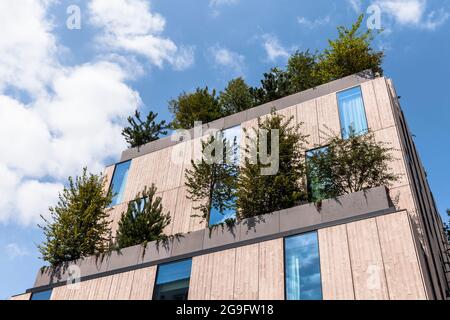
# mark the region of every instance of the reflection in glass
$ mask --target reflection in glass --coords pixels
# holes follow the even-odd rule
[[[166,264],[158,266],[157,278],[154,296],[154,300],[187,300],[188,295],[192,260],[190,259]]]
[[[123,196],[126,184],[131,161],[127,161],[116,165],[112,179],[111,188],[113,195],[111,206],[119,205],[123,200]]]
[[[52,290],[48,290],[46,291],[36,292],[32,294],[31,299],[32,300],[50,300],[52,292]]]
[[[317,231],[309,233],[285,238],[285,255],[286,277],[286,296],[287,300],[322,300],[321,278],[318,241]]]
[[[360,87],[357,87],[338,93],[337,97],[338,97],[339,112],[343,137],[345,140],[352,134],[356,134],[358,135],[367,133],[368,128],[364,105],[361,89]]]

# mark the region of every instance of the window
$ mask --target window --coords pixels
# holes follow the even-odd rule
[[[111,206],[114,206],[121,203],[123,199],[123,196],[126,184],[131,161],[127,161],[116,165],[112,179],[111,188],[113,195]]]
[[[157,277],[154,295],[154,300],[187,300],[188,294],[192,260],[189,259],[176,262],[165,264],[158,266]]]
[[[286,296],[287,300],[322,300],[322,294],[321,281],[318,239],[317,232],[310,233],[289,237],[285,239],[285,258]]]
[[[308,193],[309,201],[314,202],[322,200],[327,198],[324,192],[323,187],[323,182],[320,181],[318,175],[318,170],[311,163],[311,161],[308,161],[311,157],[327,151],[327,147],[324,147],[312,150],[306,152],[307,176],[307,189]]]
[[[352,133],[358,135],[363,134],[367,132],[368,128],[364,105],[361,89],[360,87],[356,87],[351,89],[338,93],[337,98],[338,96],[339,113],[340,117],[342,134],[344,139],[347,139]]]
[[[223,131],[223,136],[226,140],[228,146],[233,146],[235,141],[237,146],[236,150],[236,154],[232,155],[233,156],[232,160],[234,164],[239,165],[240,161],[240,151],[239,147],[240,145],[241,129],[239,125],[234,127],[230,128]],[[226,220],[235,218],[236,214],[235,210],[227,210],[222,212],[212,207],[210,214],[209,226],[216,225],[222,223]],[[225,153],[227,149],[225,145]]]
[[[31,295],[31,300],[50,300],[52,292],[52,290],[48,290],[46,291],[36,292]]]

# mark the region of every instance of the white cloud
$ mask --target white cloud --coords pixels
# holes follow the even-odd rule
[[[25,248],[21,246],[16,243],[10,243],[4,246],[4,248],[6,253],[10,260],[11,259],[12,260],[16,258],[26,256],[30,254],[28,250],[28,249]]]
[[[107,50],[121,50],[145,57],[152,64],[161,68],[166,61],[177,70],[182,70],[187,68],[193,64],[194,60],[194,47],[179,47],[171,40],[161,35],[165,28],[166,22],[164,18],[160,14],[152,12],[148,1],[142,0],[91,0],[89,4],[90,20],[93,25],[102,29],[104,33],[97,39],[100,46]]]
[[[235,75],[242,75],[245,67],[245,57],[242,55],[220,46],[214,46],[209,49],[209,53],[210,53],[212,57],[214,62],[217,66],[225,68]]]
[[[297,18],[297,22],[302,26],[306,27],[310,29],[315,29],[315,28],[330,24],[331,19],[330,16],[326,16],[322,18],[316,18],[318,19],[311,20],[305,17],[299,17]]]
[[[212,10],[212,13],[213,17],[216,17],[220,15],[220,7],[234,5],[236,5],[241,0],[210,0],[209,2],[209,6]]]
[[[26,226],[38,223],[40,214],[48,214],[48,207],[55,204],[67,177],[79,174],[85,165],[92,172],[100,172],[111,157],[117,157],[126,146],[120,131],[128,115],[142,104],[139,94],[126,83],[135,72],[118,57],[105,61],[101,57],[94,62],[68,67],[61,64],[57,53],[61,49],[53,34],[52,26],[46,14],[50,2],[45,0],[23,1],[9,3],[7,10],[0,1],[0,24],[2,31],[0,42],[0,147],[2,153],[0,160],[0,222],[7,223],[12,221]],[[161,29],[161,19],[157,18],[151,25],[144,21],[139,23],[154,31]],[[17,21],[27,23],[30,27],[17,28]],[[12,97],[11,92],[20,92]],[[174,61],[180,58],[173,56]]]
[[[357,13],[361,13],[362,9],[362,0],[347,0],[347,1],[350,5],[353,10]]]
[[[275,62],[279,59],[286,59],[290,56],[288,50],[281,45],[278,39],[275,35],[271,34],[266,34],[262,37],[264,41],[263,46],[265,50],[267,55],[267,59],[271,62]]]
[[[46,82],[50,80],[57,65],[55,58],[57,50],[57,46],[55,38],[51,33],[52,24],[46,19],[45,3],[48,1],[40,0],[23,0],[19,1],[0,1],[0,28],[1,32],[0,41],[0,92],[8,87],[12,86],[19,90],[25,90],[34,95],[42,93],[45,89]]]
[[[212,6],[231,5],[236,4],[240,1],[238,0],[210,0],[209,4],[212,8]]]
[[[442,8],[438,10],[428,11],[428,0],[377,0],[377,1],[372,2],[380,7],[382,16],[387,15],[388,19],[395,21],[398,25],[405,26],[410,26],[428,30],[434,30],[445,23],[450,16],[448,12]]]

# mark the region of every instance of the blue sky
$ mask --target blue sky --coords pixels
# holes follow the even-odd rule
[[[381,10],[381,25],[385,32],[377,37],[375,45],[386,50],[385,74],[394,80],[408,121],[427,172],[429,181],[441,213],[450,207],[449,189],[450,172],[448,168],[450,128],[450,84],[447,79],[450,72],[450,44],[448,40],[450,1],[412,0],[388,0],[366,1],[351,0],[331,1],[206,0],[191,2],[183,0],[88,0],[25,0],[0,4],[0,139],[0,228],[0,300],[32,286],[38,268],[42,265],[35,246],[42,241],[42,233],[36,226],[40,214],[46,214],[46,208],[53,203],[67,176],[78,174],[85,164],[93,171],[100,172],[105,165],[116,161],[126,146],[120,134],[120,129],[128,115],[136,108],[157,111],[163,119],[170,119],[166,102],[180,93],[204,85],[221,90],[233,77],[242,76],[252,85],[258,85],[262,73],[274,66],[284,66],[290,53],[298,49],[323,49],[327,44],[327,39],[336,37],[336,25],[349,25],[372,4],[377,4]],[[77,4],[81,10],[81,29],[68,30],[66,8]],[[10,138],[12,130],[19,133]]]

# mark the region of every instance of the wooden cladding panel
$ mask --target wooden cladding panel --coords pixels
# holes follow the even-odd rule
[[[339,226],[318,230],[321,272],[323,299],[326,300],[354,300],[355,296],[354,295],[352,273],[346,227],[344,224]]]
[[[293,105],[293,106],[282,109],[276,112],[276,114],[283,116],[285,121],[292,117],[293,117],[293,120],[291,121],[291,125],[295,125],[298,123],[297,106],[298,105]]]
[[[151,267],[139,269],[134,271],[134,275],[132,285],[132,290],[130,296],[130,300],[151,300],[152,298],[155,280],[156,278],[156,274],[157,266],[151,266]]]
[[[319,130],[319,135],[320,145],[324,144],[328,141],[330,136],[339,135],[341,131],[340,124],[336,93],[323,96],[316,99],[317,105],[318,124]]]
[[[374,90],[376,96],[378,108],[379,113],[382,127],[387,128],[395,125],[395,122],[391,102],[389,95],[389,90],[387,86],[385,78],[378,78],[370,82],[373,84]]]
[[[284,274],[283,239],[275,240],[209,254],[193,258],[189,295],[189,300],[242,299],[279,300],[284,299]]]
[[[30,300],[31,298],[31,293],[24,293],[26,294],[17,295],[10,298],[10,300],[17,301]]]
[[[162,198],[161,205],[162,203],[163,213],[170,213],[171,221],[171,223],[164,229],[164,233],[167,235],[172,235],[173,233],[173,223],[175,219],[176,212],[176,208],[177,200],[179,189],[171,189],[173,190],[166,191],[161,194],[157,195]]]
[[[109,293],[108,300],[127,300],[130,298],[132,287],[134,271],[129,272],[121,273],[112,276],[111,288]]]
[[[258,300],[259,296],[259,281],[258,272],[254,272],[259,269],[259,244],[256,244],[247,246],[236,248],[236,259],[234,283],[234,300]]]
[[[354,284],[355,296],[356,300],[388,300],[389,298],[387,287],[382,255],[381,251],[376,222],[373,218],[352,223],[347,224],[347,229],[350,255],[352,270]]]
[[[155,152],[133,159],[131,163],[128,175],[126,186],[124,193],[123,200],[124,202],[128,202],[135,199],[138,193],[142,192],[144,186],[150,186],[153,181],[154,169],[154,164],[159,153]]]
[[[379,236],[389,293],[390,298],[394,300],[423,300],[427,298],[416,251],[408,216],[406,210],[389,215],[377,217],[376,220],[378,227]]]
[[[393,188],[409,184],[409,180],[405,164],[405,159],[401,147],[396,127],[392,127],[380,130],[374,132],[376,141],[385,143],[386,146],[394,149],[391,153],[395,159],[389,164],[389,169],[394,173],[400,175],[399,180],[393,183],[390,187]]]
[[[304,103],[297,105],[298,123],[303,123],[301,127],[303,134],[310,135],[307,139],[308,143],[306,147],[308,149],[312,149],[320,145],[319,130],[317,110],[316,100],[311,100]]]
[[[173,225],[172,234],[182,233],[188,233],[190,228],[191,210],[191,200],[186,198],[187,192],[186,187],[178,188],[178,193],[177,200],[176,209],[173,221],[172,220]]]
[[[211,289],[214,261],[214,256],[210,254],[194,257],[192,260],[191,274],[189,292],[188,296],[189,300],[210,300],[211,296]]]
[[[259,258],[259,300],[284,300],[284,244],[283,239],[277,239],[271,241],[260,243]]]
[[[122,213],[126,212],[128,208],[128,204],[126,203],[122,203],[118,205],[113,207],[114,208],[107,209],[108,217],[109,223],[110,221],[111,233],[112,237],[115,238],[117,233],[119,221],[121,220],[122,214]]]
[[[378,108],[377,100],[374,89],[372,81],[361,84],[361,89],[363,97],[366,115],[369,129],[373,131],[380,130],[383,126],[381,122],[380,114]]]
[[[235,267],[236,249],[226,250],[217,252],[212,254],[213,259],[212,264],[213,265],[211,287],[211,293],[210,300],[232,300],[234,293],[234,279]]]
[[[151,300],[152,296],[156,273],[156,266],[150,267],[99,278],[91,280],[83,281],[76,285],[68,286],[62,286],[54,288],[51,299],[54,300],[137,300]]]

